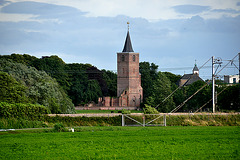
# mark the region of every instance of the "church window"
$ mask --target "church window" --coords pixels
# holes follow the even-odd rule
[[[133,55],[133,61],[137,60],[136,59],[135,55]]]
[[[125,61],[125,56],[123,54],[121,57],[121,61]]]

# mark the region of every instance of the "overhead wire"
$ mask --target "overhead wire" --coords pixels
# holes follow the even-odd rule
[[[184,104],[188,101],[199,92],[206,86],[209,84],[207,83],[199,89],[193,94],[189,97],[182,103],[171,111],[170,113],[173,113],[180,109]],[[209,81],[210,81],[210,80],[209,79]]]
[[[157,109],[160,105],[160,104],[164,102],[170,97],[180,88],[184,86],[192,77],[189,77],[185,83],[181,86],[182,85],[178,85],[180,86],[171,93],[159,104],[154,108]],[[199,69],[199,70],[205,66],[211,59],[210,57]],[[207,83],[206,82],[206,84],[207,84]]]
[[[189,100],[200,91],[207,85],[208,85],[208,83],[209,81],[210,83],[210,80],[208,80],[208,82],[206,82],[206,84],[203,86],[192,95],[188,98],[182,103],[171,111],[170,113],[176,112],[178,110]],[[234,58],[227,63],[221,70],[217,72],[217,74],[214,75],[216,75],[221,72],[230,62],[234,62],[232,61],[240,54],[237,54]],[[200,68],[204,66],[211,58],[205,63],[204,64],[204,65],[200,67]],[[225,89],[223,90],[218,94],[217,95],[221,94]],[[210,101],[213,99],[209,100],[206,104],[210,102]],[[205,106],[204,104],[203,108]],[[216,70],[215,72],[216,73]]]
[[[207,102],[194,112],[195,113],[196,113],[204,107],[210,102],[214,99],[212,98]],[[229,87],[228,85],[227,87],[226,87],[221,91],[216,95],[218,96],[219,95]]]

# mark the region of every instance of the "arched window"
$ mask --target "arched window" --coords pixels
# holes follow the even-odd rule
[[[121,57],[121,61],[125,61],[125,56],[123,54]]]
[[[135,55],[133,55],[133,61],[137,60],[136,59]]]

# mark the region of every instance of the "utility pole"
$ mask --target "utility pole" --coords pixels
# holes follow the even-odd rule
[[[215,73],[214,66],[216,64],[220,65],[216,68],[218,69],[219,66],[221,66],[222,62],[221,58],[214,59],[214,56],[212,56],[212,101],[213,109],[213,113],[215,113],[216,98],[215,85],[215,75],[216,77]]]
[[[238,53],[239,59],[239,85],[240,83],[240,53]],[[240,90],[239,91],[240,93]]]
[[[215,77],[214,72],[214,62],[215,64],[214,60],[214,56],[212,56],[212,99],[213,113],[215,113],[215,78],[214,75]]]

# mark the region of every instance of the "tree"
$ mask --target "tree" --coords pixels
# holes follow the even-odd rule
[[[88,76],[86,72],[87,68],[91,67],[91,65],[89,64],[82,64],[75,63],[71,64],[66,64],[66,66],[65,68],[68,72],[69,78],[69,82],[70,80],[71,84],[70,88],[68,92],[69,97],[71,98],[75,106],[87,103],[87,102],[84,98],[84,93],[88,84]]]
[[[151,94],[152,96],[153,90],[153,88],[154,80],[155,82],[158,76],[156,75],[158,74],[157,72],[158,66],[153,63],[151,63],[151,66],[149,62],[140,62],[139,67],[139,71],[141,75],[141,85],[143,89],[144,94],[143,95],[143,102],[146,102],[146,100]]]
[[[87,70],[88,78],[90,80],[96,80],[98,83],[101,89],[101,91],[102,95],[107,96],[108,94],[108,89],[106,81],[103,78],[103,72],[98,69],[94,66],[91,67],[90,66]]]
[[[206,86],[189,100],[185,105],[186,106],[183,106],[182,110],[189,111],[194,111],[196,110],[206,103],[212,97],[209,97],[210,86]],[[203,86],[205,85],[205,82],[201,81],[196,81],[190,85],[186,87],[185,86],[186,94],[185,99],[186,99],[191,96]]]
[[[218,96],[217,105],[221,110],[228,110],[226,111],[231,110],[238,111],[239,113],[240,109],[240,84],[237,84],[230,86]],[[226,87],[221,87],[221,90],[225,88]],[[218,92],[220,92],[219,90]]]
[[[46,72],[42,71],[39,71],[32,67],[29,67],[25,65],[18,63],[13,63],[13,62],[2,59],[0,59],[0,71],[6,72],[10,75],[27,88],[25,92],[25,93],[28,98],[29,102],[33,103],[34,104],[39,104],[43,105],[47,107],[51,110],[52,113],[73,113],[75,112],[74,107],[71,101],[67,96],[65,92],[59,85],[56,81],[56,80],[49,76]],[[55,105],[58,109],[54,109],[50,109]]]
[[[0,100],[1,102],[16,103],[27,103],[28,101],[25,93],[26,87],[18,82],[12,77],[8,74],[0,71]]]
[[[36,57],[25,54],[22,55],[18,54],[14,54],[16,53],[9,55],[0,55],[0,59],[12,60],[13,62],[17,63],[21,63],[28,66],[33,66],[33,62],[39,58],[36,58]]]
[[[101,87],[100,88],[99,84],[97,80],[90,80],[89,79],[88,84],[85,91],[84,92],[84,97],[85,101],[89,102],[91,101],[98,102],[98,98],[102,96]]]
[[[175,103],[173,102],[173,98],[171,97],[166,100],[163,102],[164,99],[172,92],[171,89],[171,83],[169,79],[161,72],[158,72],[157,78],[158,79],[154,81],[153,86],[153,91],[151,95],[147,98],[146,99],[146,103],[152,106],[156,106],[159,105],[158,110],[158,111],[163,112],[169,112],[175,107]]]
[[[117,74],[111,71],[102,70],[103,74],[103,78],[107,85],[107,87],[108,91],[106,95],[102,95],[104,96],[108,96],[115,97],[117,96]]]
[[[32,66],[41,71],[45,71],[47,73],[52,77],[55,78],[60,85],[65,91],[69,90],[71,84],[69,82],[69,77],[67,71],[66,73],[65,65],[66,65],[64,61],[60,58],[57,56],[49,56],[51,57],[45,56],[47,57],[42,57],[41,59],[37,59],[32,62],[33,65]]]

